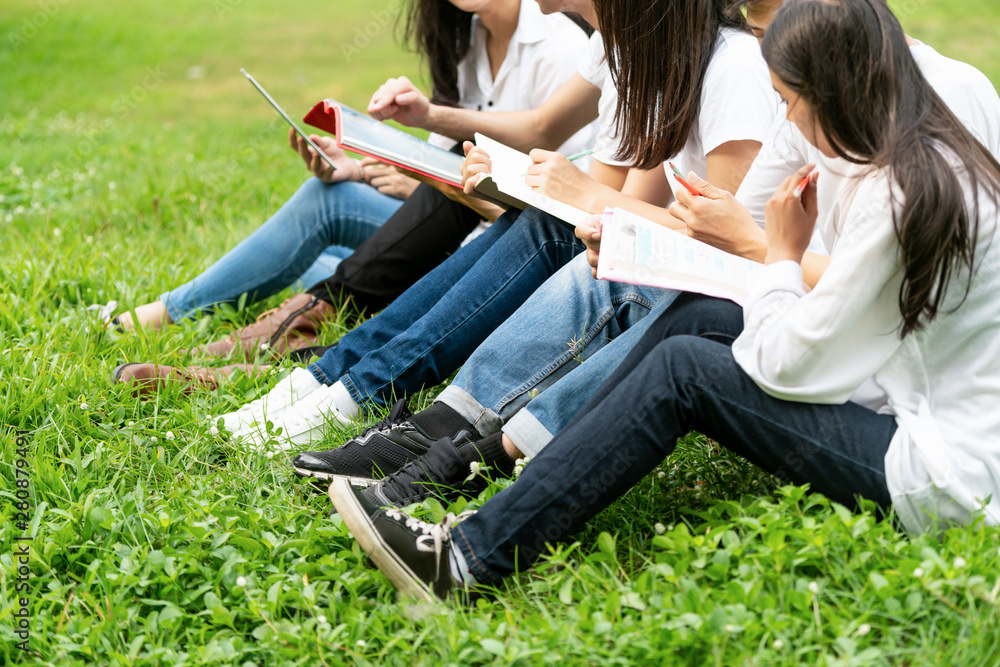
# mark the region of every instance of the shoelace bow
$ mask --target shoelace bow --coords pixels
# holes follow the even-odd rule
[[[380,432],[390,430],[395,427],[404,424],[407,419],[412,416],[407,407],[405,401],[400,400],[394,405],[387,416],[372,426],[364,430],[356,439],[361,441],[367,436],[374,432]]]
[[[465,511],[458,515],[448,513],[441,523],[430,523],[402,513],[396,509],[390,509],[385,512],[387,517],[396,521],[402,521],[408,530],[423,533],[416,540],[417,549],[429,553],[433,552],[436,557],[435,581],[440,578],[441,555],[445,541],[449,538],[452,527],[461,520],[475,513],[474,510]]]

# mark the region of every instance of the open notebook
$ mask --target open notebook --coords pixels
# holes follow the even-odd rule
[[[332,99],[325,99],[314,106],[304,118],[304,122],[334,135],[339,147],[415,172],[456,187],[461,187],[461,167],[465,158],[459,155],[431,144],[385,123],[380,122]]]
[[[550,214],[574,226],[578,225],[591,214],[585,211],[537,192],[524,184],[523,176],[533,162],[529,156],[476,132],[476,145],[482,148],[489,154],[492,164],[492,174],[482,178],[475,186],[477,192],[501,204],[521,209],[533,206]]]
[[[639,285],[645,285],[698,293],[731,300],[743,306],[748,299],[749,275],[764,268],[762,264],[728,253],[624,210],[617,208],[603,216],[601,243],[597,278]]]

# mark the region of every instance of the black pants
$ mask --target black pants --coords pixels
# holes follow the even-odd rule
[[[347,258],[341,262],[333,276],[309,289],[309,293],[335,304],[351,299],[356,307],[371,314],[382,309],[456,250],[481,219],[480,214],[448,198],[433,187],[421,184],[394,215]]]

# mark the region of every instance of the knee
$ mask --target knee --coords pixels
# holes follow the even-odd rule
[[[726,375],[732,360],[731,349],[727,346],[696,336],[682,335],[664,340],[653,349],[649,359],[650,364],[655,368],[663,369],[665,373],[665,381],[683,391],[712,386],[721,381]]]

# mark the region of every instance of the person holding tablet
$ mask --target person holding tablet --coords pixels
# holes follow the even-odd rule
[[[615,386],[601,386],[598,402],[577,416],[524,470],[518,482],[494,497],[466,521],[430,524],[373,506],[341,478],[330,487],[334,504],[365,550],[400,590],[431,599],[476,583],[493,584],[536,559],[548,543],[565,540],[668,456],[679,438],[694,428],[771,472],[848,505],[863,496],[885,512],[894,511],[907,531],[918,533],[982,517],[987,525],[1000,524],[1000,414],[985,407],[1000,402],[1000,246],[995,239],[1000,211],[1000,163],[953,114],[923,76],[897,20],[881,0],[789,0],[764,38],[764,55],[791,122],[825,156],[851,171],[824,222],[818,207],[817,180],[811,177],[803,193],[798,185],[815,165],[790,173],[766,206],[767,266],[755,277],[743,316],[747,326],[733,345],[690,335],[664,339]],[[818,222],[837,238],[827,267],[811,292],[804,291],[802,259]],[[882,396],[877,410],[850,400],[870,378]],[[729,319],[741,309],[725,301],[696,297],[715,304],[701,314]]]
[[[203,351],[213,355],[227,354],[239,346],[250,357],[280,329],[289,333],[292,349],[310,344],[320,321],[336,312],[338,305],[351,299],[357,309],[378,310],[443,259],[476,227],[483,215],[447,198],[442,194],[372,160],[352,160],[327,137],[311,137],[340,168],[334,170],[290,130],[289,140],[314,175],[271,219],[197,278],[145,305],[118,316],[117,324],[126,330],[139,326],[159,327],[236,300],[245,293],[253,300],[263,299],[297,282],[310,287],[334,275],[335,280],[287,301],[255,325]],[[494,112],[538,108],[571,77],[576,68],[576,52],[585,48],[587,35],[574,21],[562,14],[543,15],[534,0],[414,0],[410,7],[408,34],[430,66],[436,105]],[[592,132],[585,121],[577,133],[561,134],[549,147],[575,152],[590,147]],[[431,135],[432,144],[449,148],[472,134]],[[341,269],[355,247],[362,249]],[[285,348],[285,338],[274,341]]]

